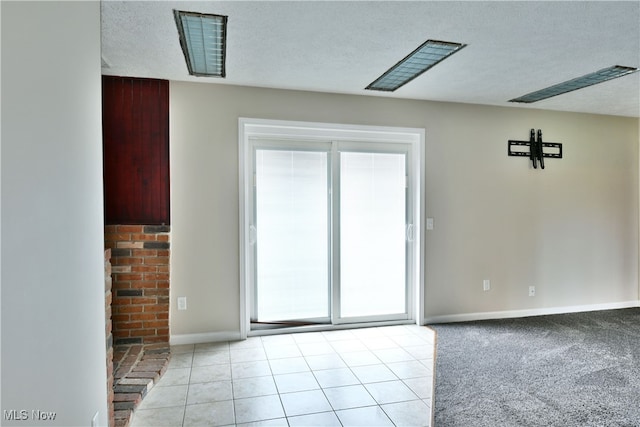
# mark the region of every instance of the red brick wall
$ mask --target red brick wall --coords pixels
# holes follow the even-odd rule
[[[111,256],[111,249],[106,249],[104,257],[105,291],[105,326],[107,358],[106,359],[107,375],[108,411],[109,427],[115,426],[114,411],[114,390],[113,386],[114,382],[113,354],[112,315],[112,311],[111,307],[112,301],[112,297]]]
[[[113,334],[115,345],[124,344],[143,344],[169,342],[169,297],[170,225],[107,225],[105,229],[105,246],[111,249],[112,260],[113,295],[112,312]]]

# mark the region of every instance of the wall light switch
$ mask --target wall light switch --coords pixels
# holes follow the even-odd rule
[[[434,228],[434,219],[432,218],[426,218],[426,229],[429,230],[433,230]]]
[[[178,306],[178,310],[187,310],[187,298],[185,297],[178,297],[177,300]]]
[[[483,290],[485,291],[489,291],[490,289],[490,280],[486,279],[484,280],[483,281]]]

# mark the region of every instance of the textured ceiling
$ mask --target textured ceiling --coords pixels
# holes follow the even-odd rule
[[[532,104],[514,104],[507,101],[545,87],[614,65],[640,67],[640,1],[600,2],[566,1],[472,1],[468,2],[402,1],[154,1],[131,2],[102,1],[102,50],[104,74],[289,89],[532,108],[640,117],[640,72],[632,75]],[[179,42],[172,9],[228,15],[226,79],[189,76]],[[363,88],[428,39],[466,43],[467,47],[393,93],[368,92]]]

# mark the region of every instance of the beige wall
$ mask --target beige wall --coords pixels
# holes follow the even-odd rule
[[[101,103],[100,39],[100,5],[99,1],[67,2],[19,2],[1,1],[1,37],[2,82],[1,137],[1,285],[1,420],[2,425],[90,426],[95,416],[95,425],[106,426],[108,421],[106,360]],[[39,422],[32,418],[32,410],[56,413],[55,420]],[[8,420],[11,410],[18,410],[18,419]]]
[[[435,229],[426,233],[425,264],[425,317],[432,317],[638,301],[638,119],[457,104],[177,82],[170,83],[172,215],[171,335],[239,332],[238,153],[238,117],[426,128],[426,215],[435,219]],[[507,157],[507,140],[528,138],[530,128],[543,129],[543,140],[563,143],[564,159],[547,159],[545,171],[532,169],[526,158]],[[175,297],[188,296],[188,311],[176,311]],[[488,293],[482,290],[482,279],[491,279],[492,289]],[[529,285],[536,285],[537,297],[527,295]]]

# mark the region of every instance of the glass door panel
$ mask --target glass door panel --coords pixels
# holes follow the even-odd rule
[[[340,259],[339,290],[340,318],[363,317],[372,317],[407,313],[406,236],[406,155],[393,153],[340,152],[340,236],[339,240]]]
[[[256,259],[253,321],[266,322],[308,319],[328,319],[330,307],[329,266],[329,233],[328,152],[263,149],[255,149],[255,183]]]

